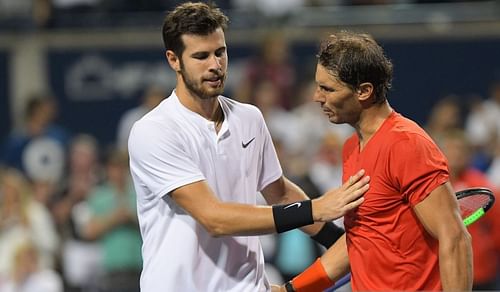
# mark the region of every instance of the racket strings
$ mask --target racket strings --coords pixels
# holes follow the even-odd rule
[[[465,218],[469,216],[475,212],[479,209],[482,208],[487,205],[491,198],[487,195],[477,193],[479,194],[475,194],[465,197],[461,198],[458,200],[461,212],[462,218]]]

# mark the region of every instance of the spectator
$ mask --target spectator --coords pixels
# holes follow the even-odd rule
[[[17,170],[11,169],[6,169],[0,176],[0,211],[0,275],[6,275],[13,262],[12,256],[16,248],[19,243],[27,240],[32,240],[39,253],[39,262],[41,268],[52,268],[54,264],[55,253],[59,245],[59,239],[51,216],[46,207],[33,199],[31,190],[27,181]]]
[[[500,141],[496,146],[495,156],[490,166],[487,171],[488,178],[497,189],[500,189]]]
[[[128,157],[124,151],[112,150],[108,155],[106,161],[106,178],[102,184],[94,189],[88,200],[91,216],[89,221],[83,229],[83,234],[86,239],[99,241],[102,248],[102,265],[104,272],[103,278],[99,280],[98,285],[103,292],[120,292],[139,291],[139,279],[142,266],[141,249],[141,236],[139,231],[136,213],[136,196],[130,178],[128,167]]]
[[[88,286],[94,279],[99,270],[101,253],[98,242],[82,239],[81,230],[82,222],[86,222],[89,214],[88,209],[84,203],[101,178],[101,171],[98,159],[98,144],[93,136],[86,134],[79,134],[72,139],[69,149],[68,167],[62,189],[53,199],[50,205],[59,233],[62,239],[62,244],[58,258],[58,263],[65,280],[65,291],[77,291]]]
[[[1,158],[4,164],[9,167],[13,167],[22,171],[30,180],[38,182],[44,182],[57,183],[62,179],[65,162],[65,154],[67,145],[69,141],[69,133],[62,127],[56,124],[55,120],[57,116],[57,105],[54,97],[47,94],[38,94],[31,97],[26,104],[25,113],[25,122],[24,127],[20,130],[12,132],[5,143]],[[45,202],[47,198],[40,198],[41,202]]]
[[[310,174],[313,182],[317,185],[321,193],[329,189],[333,186],[338,185],[342,183],[342,145],[344,140],[339,136],[332,132],[327,132],[324,136],[317,155],[312,163],[310,170]]]
[[[260,80],[254,87],[253,102],[261,111],[268,126],[270,132],[273,138],[283,141],[286,146],[293,141],[294,132],[289,130],[296,127],[292,124],[294,121],[290,113],[283,109],[280,103],[280,89],[273,82],[266,80]]]
[[[100,179],[100,169],[98,159],[98,144],[96,140],[93,136],[86,134],[81,134],[74,137],[71,142],[69,151],[68,168],[61,192],[55,197],[51,203],[51,209],[60,234],[64,237],[79,237],[78,233],[74,228],[74,223],[71,215],[73,207],[80,202],[86,199],[91,190],[96,186]]]
[[[294,86],[296,78],[296,72],[294,67],[289,58],[289,45],[286,39],[280,34],[268,34],[261,45],[259,54],[249,60],[246,70],[246,74],[241,82],[235,95],[240,101],[254,103],[255,93],[253,90],[262,80],[267,80],[275,85],[278,92],[278,99],[277,104],[287,110],[291,108],[294,102],[290,99],[293,95]]]
[[[444,135],[451,129],[458,128],[462,126],[462,121],[461,110],[458,96],[452,95],[448,95],[441,99],[432,107],[431,112],[428,118],[427,123],[425,128],[427,132],[435,141],[439,141],[442,135]]]
[[[0,291],[5,292],[62,292],[63,290],[62,278],[54,270],[46,268],[41,268],[39,265],[39,254],[32,242],[20,243],[16,248],[13,256],[14,260],[11,275],[3,286],[0,284]]]
[[[491,84],[490,93],[490,97],[472,108],[466,120],[466,133],[477,153],[474,158],[474,164],[484,171],[487,170],[495,154],[496,145],[500,143],[500,88],[500,79]]]

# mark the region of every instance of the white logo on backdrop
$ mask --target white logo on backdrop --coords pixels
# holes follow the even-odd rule
[[[102,56],[96,55],[84,55],[68,69],[65,80],[65,93],[68,99],[72,101],[99,101],[110,100],[114,98],[129,99],[134,97],[145,88],[153,84],[169,88],[173,88],[175,81],[175,74],[168,68],[168,64],[164,61],[151,62],[141,61],[131,61],[118,64],[114,64]]]
[[[83,56],[68,68],[65,80],[65,94],[70,101],[76,101],[80,102],[91,101],[104,101],[118,98],[123,99],[130,99],[136,97],[138,92],[151,85],[157,85],[169,90],[175,88],[175,74],[171,69],[166,61],[149,62],[143,61],[131,61],[114,64],[102,56],[94,54],[90,55]],[[243,59],[232,61],[226,82],[226,94],[231,93],[237,87],[244,75],[244,71],[245,63]]]

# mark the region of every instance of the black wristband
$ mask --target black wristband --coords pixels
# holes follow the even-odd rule
[[[292,281],[287,281],[289,282],[286,282],[284,286],[286,291],[287,292],[295,292],[295,290],[291,282]]]
[[[341,228],[336,225],[332,222],[328,222],[323,225],[323,226],[319,232],[315,235],[310,237],[314,240],[322,245],[328,249],[330,247],[345,233],[344,229]]]
[[[314,223],[312,212],[312,205],[311,200],[306,200],[293,203],[286,205],[277,205],[273,206],[273,214],[276,231],[280,233],[294,229],[300,227]]]

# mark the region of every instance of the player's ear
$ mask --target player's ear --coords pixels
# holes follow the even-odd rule
[[[369,82],[364,82],[366,83],[361,83],[356,90],[356,92],[358,96],[359,101],[365,101],[369,99],[372,95],[374,90],[373,84]]]
[[[180,71],[181,68],[180,63],[180,58],[171,50],[167,50],[165,53],[166,58],[171,68],[176,72]]]

